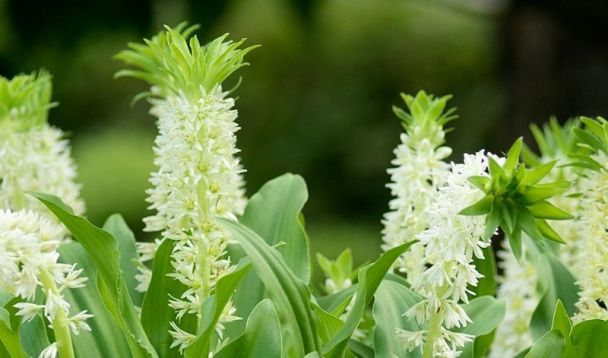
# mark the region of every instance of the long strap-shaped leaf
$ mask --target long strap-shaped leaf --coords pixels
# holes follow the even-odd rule
[[[357,327],[365,311],[367,306],[371,301],[375,292],[395,260],[409,248],[415,241],[411,241],[407,243],[396,247],[386,252],[375,262],[364,267],[358,274],[358,287],[355,302],[349,314],[343,327],[323,348],[324,357],[342,357],[349,340]]]
[[[73,214],[72,210],[58,198],[54,196],[40,193],[30,193],[48,207],[70,231],[75,239],[82,245],[96,265],[98,273],[97,282],[100,295],[108,311],[114,318],[127,338],[133,357],[158,357],[157,353],[147,337],[136,312],[120,269],[120,255],[116,239],[109,233],[93,225],[86,219]]]
[[[308,352],[320,352],[320,343],[315,320],[311,307],[311,293],[309,289],[287,266],[279,253],[253,231],[244,225],[225,219],[218,219],[219,223],[231,232],[250,259],[255,271],[264,283],[270,297],[275,304],[278,312],[294,337],[295,349],[294,356],[305,356]]]

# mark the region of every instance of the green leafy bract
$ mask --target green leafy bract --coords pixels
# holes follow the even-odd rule
[[[492,157],[488,158],[489,162],[489,175],[470,177],[470,182],[484,192],[485,196],[477,202],[459,212],[464,215],[486,215],[486,231],[483,238],[490,239],[499,225],[508,237],[511,248],[518,260],[521,256],[521,235],[523,231],[541,245],[544,238],[563,243],[563,239],[551,227],[545,219],[558,220],[572,219],[571,215],[556,207],[547,200],[554,196],[564,193],[569,187],[569,183],[562,181],[550,183],[539,183],[551,170],[556,162],[544,164],[528,169],[519,159],[523,144],[523,139],[519,138],[510,149],[502,166]]]

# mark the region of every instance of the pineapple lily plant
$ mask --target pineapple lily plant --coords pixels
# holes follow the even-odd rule
[[[154,242],[139,242],[118,213],[99,228],[86,220],[69,146],[63,133],[46,122],[51,106],[51,77],[43,71],[0,81],[0,357],[408,357],[601,357],[607,348],[608,234],[608,120],[582,117],[562,126],[555,120],[531,130],[540,152],[536,154],[518,138],[505,155],[481,150],[449,163],[451,148],[446,145],[447,124],[458,117],[448,106],[450,97],[436,97],[422,92],[402,96],[405,108],[393,108],[404,129],[389,172],[392,198],[383,220],[383,254],[373,262],[355,268],[348,248],[335,259],[317,255],[318,267],[326,277],[321,291],[310,283],[314,266],[302,211],[309,195],[303,178],[289,173],[271,180],[247,199],[244,188],[245,169],[239,162],[236,133],[239,129],[233,91],[224,87],[225,80],[246,64],[245,55],[256,47],[223,36],[203,45],[193,33],[197,28],[184,25],[166,29],[143,43],[133,43],[115,57],[128,66],[116,75],[144,80],[151,88],[135,98],[148,100],[159,130],[154,146],[156,171],[151,174],[147,200],[154,213],[144,219],[145,230],[156,236]]]

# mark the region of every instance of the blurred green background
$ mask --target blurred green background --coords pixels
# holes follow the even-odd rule
[[[146,213],[145,192],[149,172],[153,169],[151,148],[156,129],[144,100],[130,108],[131,98],[145,87],[139,82],[111,77],[122,66],[111,58],[129,42],[152,36],[165,24],[174,25],[184,20],[203,25],[198,33],[205,41],[229,31],[231,39],[248,38],[248,43],[263,45],[248,56],[251,65],[240,72],[243,82],[237,93],[240,125],[239,143],[246,172],[248,194],[254,193],[264,182],[286,171],[302,174],[309,184],[310,199],[305,212],[315,250],[334,256],[345,246],[352,246],[357,263],[375,257],[379,252],[381,218],[389,199],[387,171],[402,130],[390,107],[400,104],[399,91],[412,93],[421,88],[439,95],[452,93],[461,118],[454,122],[455,131],[448,136],[448,144],[455,149],[453,160],[459,160],[462,152],[484,148],[500,153],[519,135],[528,136],[528,123],[545,121],[552,114],[563,120],[575,114],[599,115],[608,110],[608,46],[605,41],[607,4],[603,1],[411,0],[238,0],[228,1],[158,0],[52,1],[0,0],[0,74],[7,77],[44,67],[54,75],[54,98],[61,105],[52,111],[49,121],[70,133],[90,218],[98,224],[113,211],[122,213],[142,240],[141,219]]]

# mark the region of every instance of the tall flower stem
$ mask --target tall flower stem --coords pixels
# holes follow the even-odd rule
[[[73,349],[71,336],[68,323],[67,312],[60,308],[58,308],[52,320],[52,324],[58,351],[61,358],[73,358],[75,357]],[[60,295],[60,293],[51,274],[46,270],[40,270],[40,279],[45,292]]]
[[[439,312],[434,312],[431,316],[429,322],[429,328],[424,346],[423,347],[423,358],[433,358],[434,345],[437,338],[440,336],[441,332],[443,309],[439,308]]]

